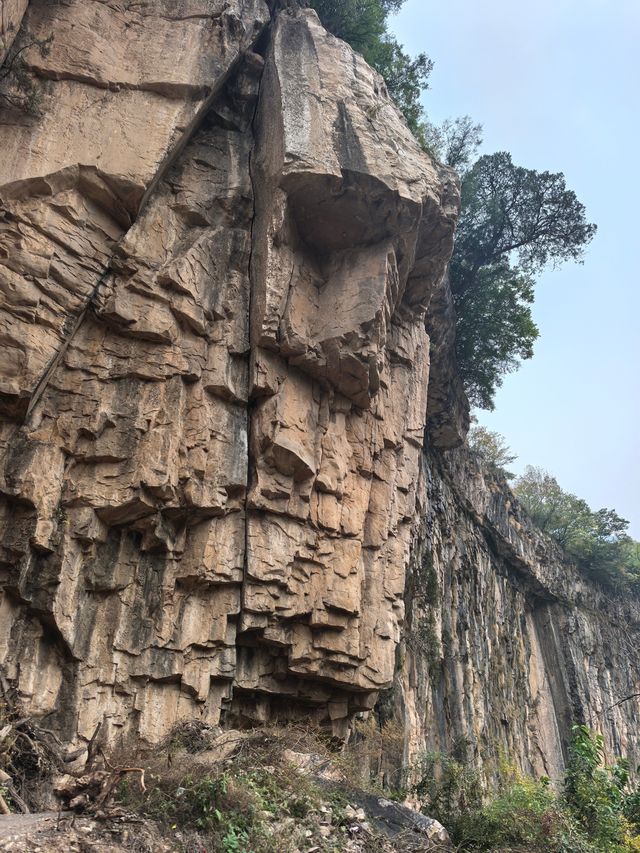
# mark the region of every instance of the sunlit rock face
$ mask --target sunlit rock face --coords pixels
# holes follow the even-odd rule
[[[251,361],[250,472],[247,506],[247,546],[236,701],[246,714],[261,694],[260,713],[269,715],[270,699],[314,700],[320,685],[335,720],[372,706],[379,688],[390,683],[403,617],[404,574],[415,515],[415,487],[424,433],[429,373],[429,339],[425,330],[425,313],[434,289],[440,285],[451,248],[458,196],[451,174],[437,170],[416,144],[384,90],[382,80],[342,42],[325,33],[314,13],[280,16],[274,26],[262,82],[252,163],[256,209],[251,274]]]
[[[526,521],[505,485],[460,449],[470,418],[454,360],[455,319],[445,269],[452,249],[459,196],[456,178],[421,151],[377,76],[350,48],[324,31],[314,13],[251,0],[186,0],[146,3],[10,1],[1,6],[0,53],[32,36],[53,39],[47,56],[32,47],[25,55],[43,99],[40,116],[4,109],[0,123],[0,672],[25,706],[74,751],[98,732],[103,747],[156,743],[184,718],[231,725],[305,719],[344,735],[355,714],[375,706],[381,724],[390,716],[403,725],[405,764],[428,748],[464,755],[491,776],[506,754],[522,768],[560,778],[571,723],[583,721],[604,732],[609,754],[627,753],[639,763],[640,709],[637,684],[640,616],[634,603],[617,601],[588,585]]]
[[[27,712],[42,717],[67,742],[86,742],[97,730],[107,746],[130,738],[156,743],[181,719],[266,720],[304,716],[343,732],[354,712],[373,706],[379,689],[391,684],[403,620],[405,575],[416,514],[416,491],[428,405],[430,343],[424,321],[432,296],[442,298],[459,200],[456,179],[420,151],[377,75],[345,45],[324,32],[313,12],[275,11],[259,0],[52,4],[36,0],[26,9],[25,26],[39,38],[54,35],[49,55],[25,54],[44,96],[39,117],[4,111],[0,125],[0,291],[0,584],[0,661],[5,677],[16,684]]]

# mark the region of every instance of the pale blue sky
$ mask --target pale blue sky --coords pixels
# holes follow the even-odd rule
[[[520,166],[565,172],[568,186],[575,191],[599,229],[582,266],[568,264],[540,277],[534,314],[541,331],[534,358],[507,379],[497,396],[495,413],[480,413],[480,422],[504,435],[519,459],[512,469],[519,471],[527,464],[540,465],[555,475],[563,487],[586,499],[593,508],[612,507],[631,522],[630,533],[640,539],[640,289],[638,285],[640,172],[640,0],[539,0],[533,3],[504,0],[408,0],[391,27],[411,54],[424,50],[436,63],[424,103],[433,121],[468,114],[484,125],[484,153],[507,149]]]

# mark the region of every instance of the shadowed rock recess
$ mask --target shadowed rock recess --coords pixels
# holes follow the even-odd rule
[[[46,57],[33,47],[24,56],[42,99],[39,116],[3,110],[0,125],[0,666],[25,707],[72,747],[88,743],[99,723],[106,748],[126,742],[156,743],[184,718],[231,725],[304,718],[344,735],[357,712],[373,709],[381,690],[395,685],[396,708],[407,728],[406,758],[435,739],[444,747],[455,737],[489,730],[494,694],[507,697],[518,725],[497,725],[499,740],[523,757],[537,736],[546,761],[561,761],[559,741],[532,732],[551,729],[583,682],[557,666],[543,621],[561,599],[568,614],[577,601],[521,579],[521,551],[538,547],[532,530],[511,525],[511,551],[488,557],[468,541],[486,541],[486,520],[474,509],[454,518],[444,497],[443,453],[463,443],[469,411],[453,361],[454,316],[446,276],[459,204],[458,179],[421,151],[377,74],[345,44],[325,32],[314,12],[251,0],[157,0],[150,2],[16,0],[2,5],[0,55],[29,34],[54,40]],[[427,547],[438,547],[441,592],[457,582],[461,595],[441,600],[451,619],[473,611],[475,635],[430,694],[424,653],[405,652],[420,605],[418,564]],[[610,745],[633,747],[630,728],[639,706],[629,702],[618,711]],[[538,681],[526,694],[496,687],[490,661],[505,660],[500,678]],[[460,474],[456,494],[478,494],[495,495],[500,488]],[[598,683],[623,665],[622,650],[599,656]],[[591,666],[587,641],[579,634],[572,666],[580,672]],[[541,709],[524,721],[523,696]],[[486,640],[502,611],[507,629]],[[442,462],[430,465],[424,450],[427,423],[429,450]]]

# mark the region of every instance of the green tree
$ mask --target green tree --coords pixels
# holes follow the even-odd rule
[[[390,11],[381,0],[309,0],[308,5],[316,11],[325,28],[331,33],[347,42],[357,51],[364,55],[373,48],[383,39],[386,33],[386,20]]]
[[[462,173],[468,169],[482,141],[482,124],[475,124],[469,115],[453,119],[447,119],[439,126],[426,119],[421,126],[421,133],[427,150],[439,161]]]
[[[503,436],[496,432],[479,425],[474,425],[468,433],[468,442],[471,449],[483,458],[485,462],[498,470],[508,479],[513,479],[515,475],[506,470],[509,465],[515,461],[518,457],[512,453]]]
[[[479,269],[514,256],[520,268],[529,274],[537,273],[550,263],[555,264],[568,260],[581,260],[585,246],[593,237],[596,227],[586,222],[584,205],[579,202],[574,192],[567,190],[563,173],[540,172],[516,166],[507,152],[481,156],[464,177],[462,192],[462,213],[458,227],[458,276],[455,288],[460,292],[475,286],[475,275]]]
[[[553,538],[564,549],[570,551],[582,540],[591,526],[591,512],[586,502],[563,490],[555,477],[542,469],[528,465],[523,475],[517,480],[514,492],[527,511],[535,525],[542,531]]]
[[[629,849],[625,844],[626,838],[640,829],[627,815],[633,815],[639,792],[630,783],[629,765],[626,760],[620,759],[611,767],[606,766],[603,736],[592,732],[586,727],[581,725],[573,727],[573,735],[569,748],[569,756],[564,785],[564,798],[569,808],[590,839],[596,842],[598,849],[608,852]]]
[[[540,333],[530,313],[534,299],[534,279],[512,265],[505,259],[496,263],[479,268],[475,274],[475,286],[461,292],[454,290],[453,297],[456,310],[456,357],[467,395],[472,404],[484,409],[493,409],[495,394],[505,375],[518,369],[521,361],[532,357],[534,344]],[[455,287],[462,250],[456,249],[451,266],[451,280]]]
[[[528,466],[523,475],[517,480],[514,492],[537,527],[555,540],[577,563],[580,569],[588,576],[611,587],[622,587],[640,590],[640,545],[627,535],[629,523],[612,509],[591,510],[587,502],[562,489],[555,478],[540,468]]]
[[[464,175],[462,186],[462,206],[450,276],[458,320],[456,351],[463,379],[471,402],[483,408],[493,409],[494,396],[505,375],[518,367],[521,360],[531,358],[538,331],[531,314],[535,283],[534,276],[547,266],[582,258],[585,245],[594,237],[596,226],[587,222],[584,207],[566,186],[564,174],[536,171],[516,166],[507,152],[481,156]]]

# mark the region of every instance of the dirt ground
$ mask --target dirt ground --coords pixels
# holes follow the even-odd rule
[[[66,814],[47,813],[35,815],[14,815],[0,817],[0,851],[10,851],[14,853],[175,853],[183,849],[182,845],[169,843],[161,838],[154,824],[131,822],[119,819],[102,822]]]

